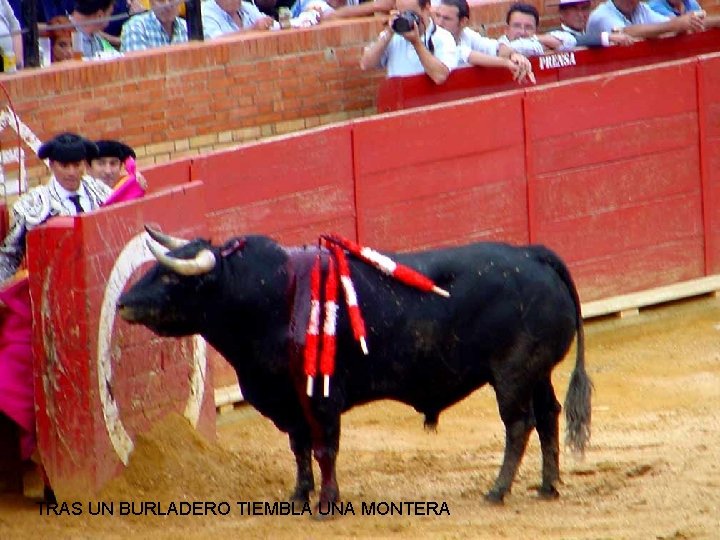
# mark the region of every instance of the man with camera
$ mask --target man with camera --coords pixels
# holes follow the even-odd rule
[[[397,0],[396,7],[400,12],[390,18],[389,24],[390,28],[382,31],[377,40],[365,48],[360,63],[363,70],[379,67],[387,67],[387,77],[415,75],[425,73],[437,84],[442,84],[457,65],[458,59],[455,40],[448,31],[435,25],[431,17],[431,9],[430,0]]]
[[[520,83],[527,81],[535,83],[535,79],[530,62],[526,57],[504,44],[500,44],[497,40],[486,37],[469,28],[470,20],[470,11],[467,0],[442,0],[436,8],[434,19],[437,24],[451,33],[456,41],[458,53],[458,67],[472,65],[491,68],[495,67],[508,69],[512,73],[513,79]]]

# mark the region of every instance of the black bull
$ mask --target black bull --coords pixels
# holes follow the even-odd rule
[[[486,498],[499,503],[509,491],[533,427],[538,431],[542,454],[542,482],[539,490],[541,497],[556,498],[559,479],[558,403],[551,381],[551,370],[564,358],[577,332],[577,356],[565,403],[568,445],[582,452],[589,438],[591,384],[585,369],[583,328],[577,292],[566,266],[553,252],[541,246],[514,247],[497,243],[479,243],[459,247],[394,255],[396,260],[421,272],[451,293],[449,298],[419,291],[398,282],[350,256],[351,273],[367,330],[368,356],[363,355],[352,334],[343,302],[338,316],[336,368],[328,398],[317,389],[312,398],[306,397],[301,348],[292,337],[291,296],[296,284],[291,252],[266,237],[248,236],[217,247],[203,240],[179,240],[147,229],[153,238],[170,249],[167,255],[154,244],[149,244],[158,261],[118,302],[119,313],[127,322],[142,324],[160,336],[203,335],[235,368],[244,398],[288,436],[298,469],[292,500],[307,501],[314,486],[311,450],[319,464],[322,480],[319,502],[322,506],[340,500],[335,468],[340,436],[340,415],[354,406],[380,399],[392,399],[410,405],[425,416],[426,425],[435,426],[440,413],[486,383],[493,386],[507,437],[501,470]]]

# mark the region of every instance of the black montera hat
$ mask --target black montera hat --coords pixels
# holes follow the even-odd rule
[[[76,134],[67,132],[58,135],[41,145],[38,151],[38,157],[41,159],[47,159],[64,163],[76,162],[94,159],[96,158],[98,151],[96,144]]]
[[[98,148],[98,153],[97,158],[108,157],[115,157],[124,162],[129,157],[136,158],[136,155],[133,149],[127,145],[117,140],[99,140],[94,142]]]

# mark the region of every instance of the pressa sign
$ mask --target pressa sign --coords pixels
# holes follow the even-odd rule
[[[576,66],[576,60],[574,52],[565,52],[543,56],[538,57],[540,70],[568,67],[569,66]]]

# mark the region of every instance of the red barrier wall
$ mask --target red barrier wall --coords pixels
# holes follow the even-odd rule
[[[284,242],[297,244],[316,241],[318,235],[331,229],[348,236],[354,236],[355,222],[351,125],[318,129],[261,143],[250,144],[230,151],[220,151],[193,161],[191,175],[193,179],[207,179],[206,190],[209,212],[208,219],[213,238],[222,241],[233,235],[259,231],[272,235]]]
[[[642,41],[628,47],[581,49],[530,58],[537,81],[537,87],[548,83],[605,73],[635,67],[642,67],[681,58],[691,58],[701,54],[717,51],[720,46],[720,29],[712,29],[705,32],[668,38]],[[377,108],[379,112],[386,112],[490,94],[495,92],[517,90],[518,86],[506,71],[476,67],[468,67],[453,71],[444,85],[436,85],[425,75],[385,79],[379,83],[377,98]]]
[[[432,108],[356,122],[353,130],[357,200],[358,238],[365,244],[391,250],[407,250],[454,243],[495,238],[520,243],[527,241],[527,234],[522,111],[522,95],[514,94],[478,100],[455,107]]]
[[[584,297],[597,298],[617,293],[619,289],[638,290],[703,276],[703,236],[695,62],[685,61],[650,70],[633,70],[615,74],[609,84],[606,76],[560,85],[540,91],[528,91],[525,98],[526,112],[531,239],[551,246],[562,253],[571,266]]]
[[[97,492],[105,482],[119,471],[131,452],[134,438],[170,412],[184,413],[202,433],[211,438],[215,435],[215,412],[211,372],[203,360],[196,362],[193,354],[198,346],[192,339],[161,340],[145,329],[115,320],[115,302],[127,280],[140,274],[131,271],[152,258],[144,245],[144,238],[136,236],[145,222],[159,222],[167,232],[194,237],[205,233],[205,212],[202,184],[194,183],[132,203],[121,204],[75,218],[57,218],[29,234],[27,255],[33,303],[34,342],[37,419],[40,453],[53,486],[61,497],[78,497]]]
[[[720,55],[715,55],[703,57],[698,62],[698,98],[701,141],[702,178],[703,192],[705,196],[703,210],[706,247],[706,274],[720,273],[720,90]]]

